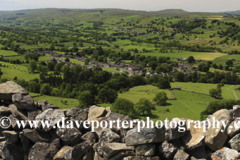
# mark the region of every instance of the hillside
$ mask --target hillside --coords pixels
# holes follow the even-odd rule
[[[189,12],[179,9],[174,9],[151,12],[116,9],[59,9],[49,8],[47,9],[25,10],[17,11],[1,12],[0,17],[0,83],[12,80],[28,89],[37,101],[47,99],[54,105],[58,105],[62,109],[68,109],[75,106],[87,108],[93,105],[98,105],[104,107],[113,106],[117,100],[125,101],[137,108],[140,102],[146,102],[150,107],[143,111],[136,109],[128,113],[142,119],[146,119],[146,111],[152,120],[179,117],[197,120],[202,118],[202,114],[211,102],[234,99],[239,100],[240,86],[240,18],[229,14],[213,13],[201,13]],[[159,95],[163,97],[161,102],[154,98]]]
[[[59,9],[49,8],[45,9],[36,9],[28,10],[8,11],[0,11],[0,19],[4,19],[15,18],[21,20],[21,18],[29,18],[44,17],[49,19],[53,18],[57,19],[61,17],[77,18],[75,19],[80,20],[82,19],[81,15],[90,16],[90,19],[87,20],[95,20],[96,18],[97,17],[93,17],[97,15],[101,18],[106,18],[110,16],[128,16],[132,15],[151,16],[188,16],[192,15],[199,16],[213,15],[213,13],[197,12],[187,12],[183,10],[179,9],[171,9],[156,11],[147,12],[145,11],[123,10],[124,9],[91,9]]]
[[[236,10],[238,11],[231,11],[225,13],[236,15],[240,15],[240,10]]]

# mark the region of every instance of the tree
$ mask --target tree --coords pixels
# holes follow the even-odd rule
[[[201,118],[199,119],[203,120],[206,119],[208,115],[212,115],[215,112],[222,109],[228,109],[228,110],[232,109],[233,106],[237,104],[240,104],[240,100],[222,100],[220,101],[216,101],[210,102],[206,109],[202,112],[201,113]]]
[[[217,89],[210,89],[209,91],[209,95],[216,98],[220,98],[221,96],[221,92]]]
[[[70,60],[71,59],[67,58],[66,57],[65,62],[70,62]]]
[[[52,91],[52,88],[49,83],[44,83],[46,84],[42,84],[40,91],[40,94],[43,95],[50,95]]]
[[[218,68],[221,70],[223,70],[223,67],[221,63]]]
[[[48,67],[50,71],[54,71],[55,63],[51,61],[49,61],[47,65],[47,67]]]
[[[208,72],[209,70],[209,66],[207,64],[203,63],[202,63],[198,65],[198,70],[204,72]],[[210,61],[209,60],[209,62],[210,62]]]
[[[226,65],[230,67],[233,66],[233,61],[232,60],[228,60],[227,62],[226,60]]]
[[[130,100],[123,98],[117,98],[114,103],[112,107],[113,112],[114,112],[126,115],[131,115],[131,113],[134,113],[134,105]]]
[[[91,91],[84,91],[80,93],[78,98],[79,102],[80,108],[85,108],[90,106],[90,105],[94,104],[94,99],[91,93],[89,92]]]
[[[54,44],[51,44],[50,49],[51,51],[55,50],[55,48]]]
[[[132,88],[134,86],[145,85],[146,83],[146,81],[142,76],[138,75],[134,75],[130,77],[130,81]]]
[[[32,62],[31,60],[29,64],[30,70],[32,73],[37,69],[37,65],[36,61],[32,60]]]
[[[229,70],[229,66],[225,66],[225,68],[224,69],[228,71]]]
[[[171,88],[171,86],[169,82],[169,80],[167,76],[163,76],[165,77],[161,77],[158,82],[157,85],[160,89],[167,89]]]
[[[117,91],[114,90],[106,86],[100,90],[98,94],[98,100],[99,98],[102,102],[103,103],[108,103],[106,102],[112,103],[116,100],[117,96],[118,96]]]
[[[210,68],[213,63],[212,61],[211,61],[207,61],[207,64]]]
[[[35,93],[39,93],[40,89],[40,84],[34,81],[30,81],[29,83],[28,81],[28,91]]]
[[[193,56],[189,56],[187,60],[187,62],[191,64],[195,62],[195,60]]]
[[[79,47],[84,47],[83,42],[79,42]]]
[[[115,61],[117,59],[118,55],[117,53],[111,52],[108,56],[109,58]]]
[[[154,70],[155,70],[157,66],[157,62],[155,61],[150,61],[149,63],[149,67],[153,68],[151,69]]]
[[[180,82],[184,82],[184,73],[182,72],[178,72],[174,74],[174,77],[175,81]]]
[[[212,66],[213,68],[218,69],[217,63],[216,65],[215,62]]]
[[[61,67],[62,67],[61,63],[57,63],[54,68],[54,71],[59,72],[61,71]]]
[[[90,59],[88,58],[84,60],[86,61],[85,62],[84,61],[85,65],[89,65]]]
[[[157,105],[161,105],[162,106],[166,105],[166,101],[168,100],[167,94],[164,92],[159,92],[158,94],[157,92],[153,100],[154,101],[155,101]]]
[[[135,107],[136,112],[140,115],[141,113],[143,116],[146,111],[148,115],[151,115],[151,111],[152,105],[151,101],[145,98],[141,98],[137,103],[135,106]]]
[[[51,94],[51,96],[59,96],[60,94],[60,90],[57,88],[53,88]]]
[[[40,64],[41,65],[38,65],[37,69],[40,73],[47,74],[48,72],[48,67],[44,66]]]

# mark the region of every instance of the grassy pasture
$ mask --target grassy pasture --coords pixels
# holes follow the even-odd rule
[[[158,57],[160,56],[164,56],[172,58],[189,58],[187,57],[192,56],[196,59],[207,60],[213,60],[219,57],[225,56],[226,54],[221,53],[217,53],[209,52],[211,53],[199,52],[190,52],[186,51],[184,52],[168,53],[140,53],[145,55],[148,56],[154,56]]]
[[[172,91],[175,96],[176,96],[177,100],[168,100],[166,106],[155,106],[156,110],[152,110],[152,115],[149,116],[151,120],[155,121],[160,120],[165,120],[166,118],[170,120],[177,117],[182,118],[187,118],[195,120],[199,120],[200,118],[200,113],[204,110],[206,109],[208,103],[212,101],[216,101],[217,100],[209,96],[205,95],[198,94],[175,90]],[[154,88],[154,86],[152,86],[148,85],[147,87],[141,86],[135,87],[131,89],[127,92],[120,94],[119,93],[119,98],[124,98],[128,99],[134,103],[136,103],[140,98],[144,97],[150,100],[154,98],[155,94],[153,92],[149,94],[145,94],[152,89],[156,91],[161,89]],[[99,106],[106,107],[110,107],[113,105],[109,104],[99,104]],[[140,116],[141,119],[146,119],[146,116]],[[170,92],[166,95],[170,96]],[[169,112],[166,111],[166,109],[169,109]]]
[[[5,56],[3,57],[8,56],[12,56],[17,55],[19,54],[13,51],[5,50],[0,50],[0,55]],[[1,46],[0,45],[0,47],[1,47]]]
[[[168,100],[166,106],[156,106],[156,110],[152,111],[153,115],[149,117],[152,118],[150,119],[156,121],[159,120],[164,120],[167,118],[170,120],[177,117],[180,118],[187,118],[195,120],[199,120],[200,118],[200,113],[207,108],[207,104],[211,101],[217,100],[209,96],[192,93],[175,90],[173,92],[177,99],[178,100]],[[145,119],[144,115],[140,118]],[[166,109],[169,109],[169,112],[166,111]]]
[[[8,57],[6,57],[6,59],[13,60],[17,60],[17,59],[21,61],[25,61],[24,56],[22,55],[18,56]]]
[[[48,100],[48,102],[53,104],[61,109],[71,109],[73,107],[77,107],[79,103],[77,99],[69,98],[57,97],[44,95],[42,96],[41,96],[33,98],[34,100],[35,101]],[[30,96],[36,96],[39,94],[34,93],[30,93]],[[67,101],[67,105],[61,103],[61,101]]]
[[[131,88],[128,92],[120,93],[118,97],[120,98],[124,98],[128,99],[134,103],[137,103],[138,102],[140,98],[146,98],[152,101],[152,100],[154,97],[156,93],[164,91],[165,92],[166,92],[168,98],[173,98],[170,92],[171,91],[160,89],[158,87],[150,85],[146,85],[144,86],[139,86]]]
[[[230,58],[232,58],[236,60],[234,61],[233,62],[234,65],[239,65],[240,63],[240,55],[224,55],[226,56],[219,57],[214,60],[213,59],[213,63],[216,63],[218,65],[223,64],[221,65],[226,65],[226,61]]]
[[[7,78],[5,79],[12,80],[16,75],[18,79],[23,79],[27,81],[37,78],[39,78],[39,74],[32,73],[28,73],[27,69],[26,71],[27,67],[21,66],[17,67],[17,66],[15,67],[8,68],[6,67],[1,67],[1,69],[3,73],[3,75],[1,77],[2,79]]]
[[[184,82],[173,82],[172,84],[171,82],[171,87],[177,86],[181,87],[182,90],[198,92],[199,93],[209,94],[209,90],[213,88],[217,88],[217,84],[198,83]],[[230,88],[232,85],[227,85],[225,84],[222,88],[221,86],[222,94],[223,98],[228,99],[236,99],[236,98],[231,90],[232,89],[234,89],[240,87],[240,85],[234,85],[234,87]],[[240,92],[238,93],[237,92],[239,91],[235,91],[237,95],[238,94],[239,94],[239,99],[240,97]],[[230,89],[230,90],[228,89],[229,87]]]

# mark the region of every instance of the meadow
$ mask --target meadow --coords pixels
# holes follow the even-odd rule
[[[182,90],[194,92],[200,93],[209,94],[209,90],[213,88],[217,88],[217,84],[198,83],[186,82],[172,82],[171,85],[171,87],[177,86],[181,87]],[[237,99],[232,91],[233,90],[240,87],[240,85],[235,85],[234,84],[232,88],[231,86],[233,85],[230,85],[225,84],[225,85],[221,87],[222,95],[223,98],[228,99]],[[240,99],[240,92],[236,91],[234,92],[238,95]]]
[[[221,65],[226,65],[226,61],[230,59],[229,58],[235,59],[235,61],[233,61],[233,65],[236,66],[236,65],[240,65],[240,55],[224,55],[226,56],[219,57],[213,60],[213,63],[216,63],[218,65],[223,64]]]
[[[227,54],[220,53],[208,52],[210,53],[202,52],[193,52],[183,51],[185,52],[181,52],[167,53],[140,53],[147,56],[155,56],[157,57],[164,56],[172,58],[189,58],[187,57],[192,56],[196,59],[199,59],[209,61],[211,61],[219,57],[227,56],[225,55]]]
[[[200,113],[204,110],[206,109],[208,103],[212,101],[216,101],[218,100],[207,95],[192,93],[176,90],[172,90],[173,93],[177,100],[167,100],[167,105],[165,106],[159,106],[157,105],[155,106],[156,110],[152,110],[152,115],[148,115],[140,116],[141,119],[146,119],[146,116],[149,116],[151,120],[155,121],[160,120],[165,120],[167,117],[169,121],[170,120],[177,117],[180,118],[187,118],[195,120],[199,120],[200,118]],[[154,98],[156,92],[161,91],[163,91],[167,93],[168,98],[172,97],[171,93],[167,90],[162,90],[150,85],[147,85],[147,87],[141,86],[135,87],[131,89],[127,92],[121,93],[117,96],[120,98],[125,98],[133,102],[133,103],[137,103],[140,98],[146,98],[150,100]],[[112,107],[112,105],[110,104],[98,104],[99,106],[106,107]]]
[[[192,93],[185,92],[176,90],[173,90],[173,94],[176,96],[177,100],[168,100],[166,106],[155,106],[157,110],[152,111],[153,116],[151,114],[150,118],[155,121],[160,120],[165,120],[167,117],[169,121],[170,120],[177,117],[180,118],[186,118],[194,120],[199,120],[200,118],[200,113],[204,110],[206,109],[208,103],[212,101],[216,101],[217,100],[209,96]],[[145,119],[145,115],[140,118]],[[169,109],[169,112],[166,110]]]
[[[171,99],[173,98],[170,91],[168,90],[159,89],[158,87],[150,85],[146,85],[144,86],[140,86],[134,87],[130,89],[129,90],[129,91],[122,93],[121,93],[117,96],[120,98],[125,98],[130,100],[134,103],[136,103],[138,102],[140,98],[146,98],[152,101],[156,93],[160,92],[164,92],[166,93],[168,98]]]
[[[73,107],[77,107],[79,104],[78,99],[68,98],[58,97],[43,95],[44,96],[39,96],[39,94],[31,93],[30,92],[30,96],[36,96],[33,98],[34,100],[35,101],[48,100],[48,103],[52,103],[53,104],[61,109],[71,109]],[[67,101],[67,104],[64,104],[60,101]]]
[[[0,50],[0,55],[5,56],[3,57],[8,56],[14,56],[19,54],[13,51],[5,50]],[[0,45],[0,47],[1,47],[1,46]]]

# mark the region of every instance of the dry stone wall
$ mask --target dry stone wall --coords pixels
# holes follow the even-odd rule
[[[114,124],[111,128],[96,128],[95,132],[91,132],[91,125],[86,128],[82,126],[76,126],[70,129],[66,127],[60,128],[55,128],[56,124],[64,118],[64,121],[71,120],[83,121],[87,120],[91,122],[96,121],[116,121],[117,119],[131,121],[132,119],[128,116],[112,112],[110,108],[105,108],[93,106],[88,109],[73,108],[69,110],[61,110],[57,107],[45,101],[34,102],[25,89],[13,82],[9,81],[0,85],[0,118],[8,117],[11,121],[11,126],[7,129],[0,128],[0,155],[1,159],[12,160],[173,160],[229,160],[233,160],[240,159],[240,130],[233,126],[240,116],[240,106],[234,106],[232,110],[221,109],[208,117],[208,121],[219,120],[226,122],[226,130],[221,133],[221,129],[225,127],[220,125],[220,130],[212,128],[194,128],[194,122],[188,119],[184,119],[185,122],[190,124],[190,127],[184,126],[186,131],[180,132],[175,128],[143,128],[138,132],[136,126],[132,129],[129,125],[125,128],[119,128]],[[49,129],[39,125],[33,129],[28,123],[25,128],[18,128],[17,124],[17,120],[46,120],[51,121]],[[172,120],[177,122],[181,119],[175,118]]]

